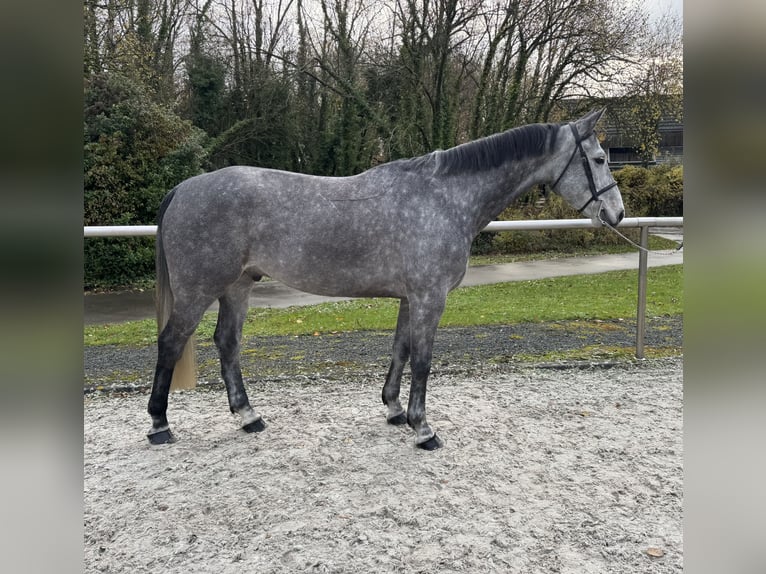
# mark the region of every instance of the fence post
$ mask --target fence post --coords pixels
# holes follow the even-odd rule
[[[647,278],[648,256],[648,225],[644,225],[640,227],[640,244],[643,248],[639,252],[638,287],[637,316],[636,345],[636,356],[639,360],[644,358],[644,345],[645,327]]]

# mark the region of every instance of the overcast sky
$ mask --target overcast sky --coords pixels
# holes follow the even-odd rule
[[[662,15],[670,8],[678,15],[682,17],[683,13],[683,0],[646,0],[646,5],[652,15],[656,17]]]

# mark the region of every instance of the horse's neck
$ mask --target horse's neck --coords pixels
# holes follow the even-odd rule
[[[512,164],[502,166],[494,170],[484,173],[472,191],[470,185],[465,191],[477,194],[476,211],[475,222],[476,220],[477,233],[489,222],[497,218],[501,212],[517,199],[520,195],[534,186],[548,181],[547,172],[544,168],[544,162],[537,158],[517,160]]]

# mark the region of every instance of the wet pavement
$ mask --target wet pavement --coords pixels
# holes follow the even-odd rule
[[[608,271],[638,269],[638,251],[631,253],[576,257],[469,267],[461,286],[468,286],[513,281],[522,281],[561,276],[599,273]],[[84,294],[84,321],[85,325],[112,323],[151,318],[155,317],[154,290],[108,293]],[[250,307],[279,308],[317,304],[322,302],[343,300],[348,298],[318,296],[296,290],[276,281],[263,281],[253,285],[250,297]],[[683,250],[672,252],[651,252],[648,257],[648,267],[678,264],[683,263]],[[682,230],[673,228],[656,229],[656,234],[679,242],[683,240]],[[210,309],[217,309],[217,302]]]

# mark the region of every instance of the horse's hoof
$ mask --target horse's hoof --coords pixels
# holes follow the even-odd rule
[[[248,433],[261,432],[265,430],[266,426],[262,419],[260,418],[245,425],[241,428]]]
[[[154,433],[147,434],[147,438],[152,445],[170,444],[176,442],[176,438],[169,429],[168,429]]]
[[[407,423],[406,413],[402,412],[392,417],[387,418],[387,423],[393,425],[398,426],[403,425]]]
[[[442,447],[444,442],[435,434],[425,442],[416,445],[418,448],[429,451],[432,451]]]

